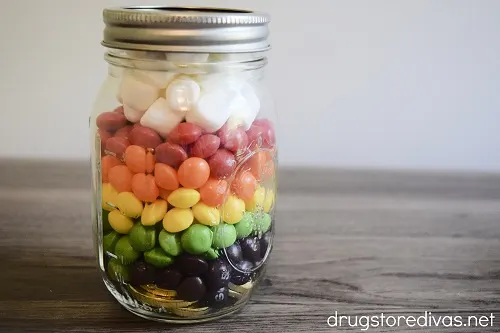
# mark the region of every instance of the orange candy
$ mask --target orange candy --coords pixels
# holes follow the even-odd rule
[[[172,191],[161,188],[159,188],[159,195],[162,199],[167,200],[168,200],[168,196],[172,193]]]
[[[225,180],[221,180],[210,178],[199,190],[202,202],[209,206],[215,207],[218,206],[224,202],[226,192],[227,192],[228,185]]]
[[[257,181],[253,174],[249,171],[245,170],[238,173],[232,184],[231,188],[238,197],[244,200],[249,200],[253,198],[257,185]]]
[[[178,178],[179,182],[182,186],[187,188],[196,189],[202,187],[207,181],[210,175],[210,168],[208,163],[204,159],[196,157],[191,157],[184,161],[180,166],[178,170]]]
[[[254,176],[258,181],[274,176],[275,171],[274,162],[270,153],[268,152],[259,151],[254,154],[245,164],[245,168],[249,170]]]
[[[108,177],[110,169],[113,167],[121,164],[120,159],[119,161],[116,157],[109,155],[107,155],[102,157],[101,161],[102,181],[103,182],[108,182]]]
[[[144,148],[140,146],[136,145],[131,145],[126,148],[124,155],[124,159],[125,163],[130,170],[134,173],[145,173],[146,169],[146,152]]]
[[[119,192],[130,192],[132,188],[132,181],[133,173],[129,170],[127,166],[123,165],[118,165],[113,167],[109,170],[108,179],[110,184]]]
[[[148,151],[146,154],[146,172],[149,173],[153,173],[155,166],[155,157],[152,152]]]
[[[155,178],[151,175],[147,175],[143,173],[140,173],[133,175],[132,182],[132,191],[137,198],[142,201],[149,202],[153,202],[158,198],[159,194],[159,190],[155,182]]]
[[[179,183],[176,170],[170,166],[166,164],[160,163],[156,163],[154,167],[154,177],[157,185],[161,188],[171,191],[175,190],[179,187]]]

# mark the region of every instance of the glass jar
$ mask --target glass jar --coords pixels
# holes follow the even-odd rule
[[[272,101],[264,82],[269,17],[265,14],[228,9],[136,7],[105,9],[104,14],[105,27],[103,45],[107,48],[105,58],[109,64],[107,76],[99,92],[90,121],[92,143],[93,217],[95,248],[105,284],[114,297],[128,310],[144,318],[175,323],[188,323],[212,320],[242,309],[262,277],[272,246],[275,213],[277,150],[274,131],[275,117]]]

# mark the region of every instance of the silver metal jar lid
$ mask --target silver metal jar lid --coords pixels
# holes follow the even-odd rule
[[[103,11],[103,17],[105,25],[104,34],[102,45],[106,47],[133,50],[208,53],[256,52],[268,50],[270,46],[268,41],[270,16],[264,13],[243,10],[199,7],[164,7],[139,6],[135,7],[128,7],[108,8]]]

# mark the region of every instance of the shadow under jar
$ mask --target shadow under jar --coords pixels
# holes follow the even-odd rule
[[[104,9],[105,28],[103,44],[107,49],[108,75],[99,92],[90,121],[92,149],[93,220],[95,247],[104,282],[111,293],[126,309],[144,318],[173,323],[189,323],[213,320],[237,311],[245,305],[262,276],[272,245],[275,215],[277,151],[274,128],[275,118],[272,100],[264,84],[269,17],[265,14],[241,10],[202,8],[129,7]]]

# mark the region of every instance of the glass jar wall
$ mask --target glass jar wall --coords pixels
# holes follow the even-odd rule
[[[271,99],[264,83],[264,70],[267,60],[264,52],[217,53],[119,50],[110,47],[106,54],[109,72],[96,100],[91,120],[93,184],[93,210],[95,245],[104,282],[116,299],[130,311],[145,318],[170,322],[207,321],[236,311],[244,305],[263,274],[272,245],[275,215],[277,150],[274,127],[276,120]]]

